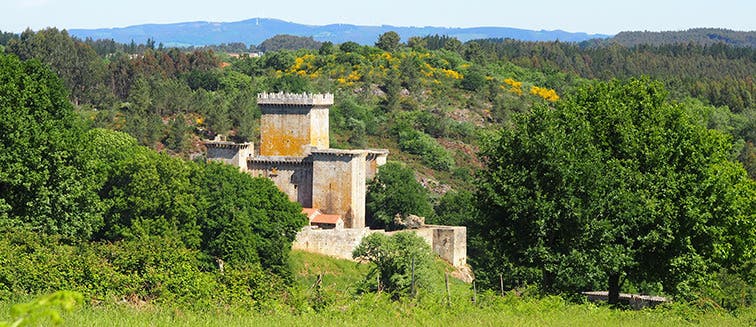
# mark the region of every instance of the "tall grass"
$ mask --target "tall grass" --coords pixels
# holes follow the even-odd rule
[[[64,314],[64,326],[319,326],[504,326],[508,325],[525,326],[676,326],[694,325],[717,326],[756,326],[756,307],[733,312],[681,303],[675,303],[638,311],[620,310],[591,303],[574,304],[559,297],[518,296],[512,291],[503,297],[493,292],[482,292],[474,295],[469,285],[455,280],[450,285],[451,299],[447,302],[443,273],[451,267],[438,262],[436,285],[433,290],[421,292],[416,298],[405,298],[395,302],[386,294],[356,294],[355,287],[369,267],[351,261],[334,259],[295,251],[290,258],[297,282],[292,288],[291,298],[255,311],[234,307],[209,307],[205,309],[186,309],[150,303],[119,303],[87,304],[72,312]],[[323,305],[315,308],[311,303],[318,293],[316,283],[318,275],[322,275],[320,290]],[[12,302],[0,302],[0,317],[7,317]]]

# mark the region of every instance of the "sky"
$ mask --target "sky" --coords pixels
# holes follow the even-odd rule
[[[121,27],[152,23],[173,23],[193,21],[232,22],[258,17],[275,18],[297,23],[315,25],[336,24],[459,27],[492,26],[540,30],[553,30],[605,34],[615,34],[621,31],[674,31],[700,27],[713,27],[744,31],[756,31],[756,0],[669,0],[536,0],[532,1],[524,0],[393,0],[371,1],[349,0],[264,0],[77,0],[0,0],[0,31],[20,32],[27,28],[37,30],[47,27],[56,27],[60,29]]]

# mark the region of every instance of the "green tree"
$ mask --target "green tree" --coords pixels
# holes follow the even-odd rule
[[[50,70],[35,60],[23,62],[13,55],[0,55],[0,114],[3,118],[0,122],[0,219],[0,225],[21,226],[46,233],[59,234],[68,239],[78,240],[87,239],[102,225],[102,207],[97,195],[100,179],[89,158],[81,120],[77,119],[62,83]]]
[[[756,187],[739,164],[728,161],[731,144],[726,135],[691,122],[682,108],[667,101],[665,91],[659,82],[641,79],[625,82],[596,83],[579,89],[575,94],[557,102],[556,108],[539,107],[515,120],[514,128],[501,131],[489,138],[481,149],[488,167],[479,174],[479,197],[484,217],[471,226],[473,260],[478,278],[495,284],[500,273],[508,277],[510,287],[517,282],[537,283],[550,292],[569,292],[608,287],[611,302],[616,303],[623,282],[627,280],[639,285],[645,282],[662,284],[664,291],[685,296],[704,283],[712,272],[722,269],[737,271],[756,256]]]
[[[392,52],[399,48],[400,37],[399,34],[393,31],[389,31],[380,35],[378,40],[374,45],[382,50],[389,52]]]
[[[347,53],[358,52],[362,47],[357,43],[352,41],[348,41],[339,45],[339,48],[342,52]]]
[[[410,37],[407,41],[407,45],[411,48],[416,51],[421,51],[426,49],[427,45],[427,41],[426,39],[422,37],[414,36],[415,37]]]
[[[237,167],[215,163],[201,165],[202,169],[191,179],[195,185],[202,185],[200,196],[205,208],[199,217],[202,234],[202,243],[208,254],[236,264],[259,264],[285,277],[290,274],[288,266],[288,255],[297,232],[307,223],[306,217],[302,214],[300,205],[292,201],[267,178],[254,178],[247,174],[240,172]]]
[[[386,226],[390,227],[396,215],[406,216],[412,214],[424,217],[430,217],[433,213],[428,192],[421,184],[416,181],[413,170],[398,162],[390,162],[385,165],[381,166],[374,180],[369,183],[366,198],[367,216],[372,225],[378,227]]]
[[[180,153],[189,146],[190,139],[185,135],[189,130],[183,115],[179,115],[172,119],[169,126],[168,133],[163,143],[167,146],[167,148],[178,153]]]
[[[381,233],[373,233],[364,238],[360,244],[353,252],[353,258],[374,264],[368,273],[363,284],[370,290],[386,291],[397,297],[404,295],[412,295],[418,289],[426,289],[430,287],[431,276],[433,264],[433,256],[430,246],[420,237],[411,232],[400,232],[391,236]]]
[[[23,60],[37,59],[50,66],[53,71],[58,75],[67,88],[72,101],[77,104],[82,103],[91,103],[97,98],[96,91],[104,79],[105,66],[103,61],[98,58],[94,50],[88,45],[71,37],[65,30],[61,31],[54,28],[48,28],[35,32],[28,29],[21,34],[20,38],[9,40],[7,51],[16,55]]]
[[[441,196],[434,210],[436,214],[432,222],[435,224],[458,226],[466,225],[470,221],[477,218],[477,209],[475,206],[475,198],[474,194],[468,191],[463,190],[459,191],[450,191]]]
[[[109,240],[130,239],[152,235],[167,236],[180,240],[189,248],[198,249],[200,245],[200,231],[197,218],[204,209],[198,195],[198,184],[192,182],[191,178],[197,168],[193,163],[170,157],[164,154],[159,154],[147,148],[138,146],[128,141],[120,149],[102,152],[100,160],[108,163],[108,176],[100,192],[103,201],[107,204],[105,223],[101,237]],[[119,139],[120,136],[103,133],[102,137]],[[98,141],[112,144],[121,141]],[[111,154],[117,159],[110,159]]]
[[[474,66],[465,73],[463,78],[461,82],[461,87],[466,90],[473,91],[477,91],[481,90],[484,86],[486,81],[485,77],[485,73],[478,66]]]
[[[315,41],[312,36],[308,37],[289,35],[277,35],[262,42],[258,47],[261,51],[270,52],[281,50],[291,50],[308,49],[315,50],[320,48],[322,42]]]
[[[333,43],[329,41],[327,41],[322,43],[318,51],[319,55],[330,55],[335,53],[336,49]]]

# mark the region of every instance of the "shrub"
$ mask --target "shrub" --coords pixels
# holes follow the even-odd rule
[[[360,244],[353,252],[353,258],[360,260],[368,261],[375,264],[365,278],[363,288],[374,291],[376,290],[389,292],[396,297],[403,295],[413,295],[414,289],[427,289],[430,285],[433,261],[433,257],[430,246],[420,237],[410,232],[399,232],[392,236],[388,236],[382,233],[374,233],[364,238]]]
[[[449,171],[454,165],[454,160],[450,154],[432,137],[420,131],[413,130],[409,131],[400,132],[399,137],[399,146],[401,150],[420,156],[423,163],[428,166],[436,170]]]

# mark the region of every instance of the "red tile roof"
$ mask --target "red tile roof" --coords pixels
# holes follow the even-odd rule
[[[322,224],[331,224],[335,225],[341,219],[341,215],[321,214],[316,216],[311,220],[311,223]]]
[[[311,208],[302,208],[302,213],[309,217],[307,218],[312,218],[311,215],[312,215],[319,212],[319,209]]]

